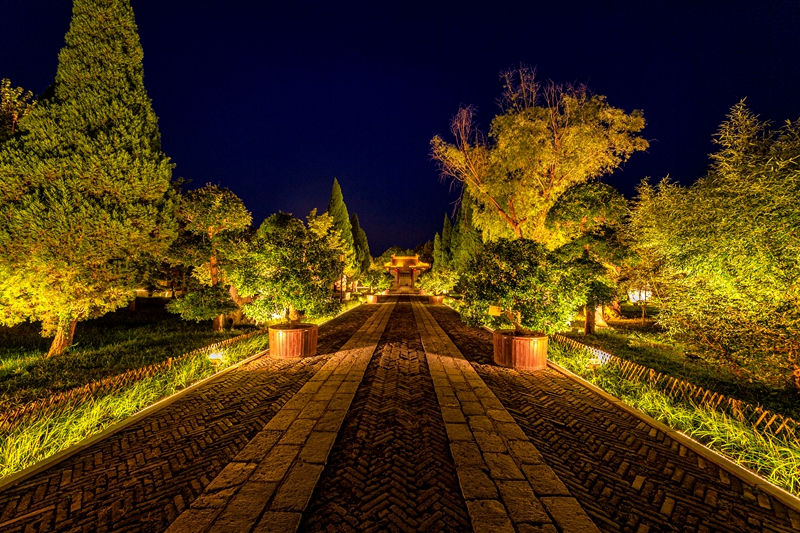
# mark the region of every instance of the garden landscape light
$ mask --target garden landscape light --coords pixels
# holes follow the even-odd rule
[[[214,368],[214,373],[216,373],[219,365],[222,361],[224,355],[220,352],[213,352],[208,355],[209,360]]]

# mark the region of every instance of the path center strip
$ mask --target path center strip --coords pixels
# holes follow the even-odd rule
[[[445,425],[461,488],[475,532],[515,533],[524,523],[541,531],[564,532],[600,533],[596,526],[550,467],[545,464],[541,455],[512,417],[438,324],[422,303],[414,302],[413,309]]]
[[[394,308],[394,303],[379,304],[380,308],[347,342],[281,409],[270,421],[209,484],[198,498],[167,529],[168,533],[236,532],[240,531],[271,532],[295,532],[330,453],[339,430]]]

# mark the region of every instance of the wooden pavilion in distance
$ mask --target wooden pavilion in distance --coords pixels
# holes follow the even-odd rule
[[[410,256],[398,256],[392,255],[391,260],[383,265],[386,269],[394,278],[394,282],[390,290],[397,292],[416,292],[415,283],[419,275],[430,269],[431,265],[420,260],[418,255]]]

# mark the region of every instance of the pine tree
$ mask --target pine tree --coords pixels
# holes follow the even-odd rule
[[[157,121],[143,83],[142,50],[129,0],[74,0],[72,22],[61,51],[55,82],[26,118],[17,123],[17,135],[5,142],[0,150],[0,236],[0,322],[7,325],[26,320],[42,320],[42,336],[56,335],[48,355],[61,354],[71,343],[77,322],[124,306],[132,297],[140,275],[138,265],[144,254],[163,255],[175,237],[174,192],[171,183],[172,165],[161,150]]]
[[[352,227],[349,215],[338,180],[334,178],[333,186],[328,206],[327,212],[332,218],[334,222],[334,228],[338,229],[345,244],[345,275],[349,278],[355,276],[358,271],[358,265]]]
[[[351,221],[352,231],[356,252],[356,256],[358,267],[358,277],[369,270],[372,261],[367,237],[365,231],[361,227],[358,219],[357,214],[352,214]]]

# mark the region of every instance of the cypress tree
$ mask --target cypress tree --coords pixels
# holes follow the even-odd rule
[[[458,271],[462,271],[470,259],[478,253],[482,246],[482,238],[479,231],[475,229],[472,219],[472,200],[468,193],[464,191],[459,209],[456,218],[456,222],[452,233],[450,250],[451,254],[451,266]]]
[[[333,186],[328,206],[327,212],[332,218],[334,222],[334,228],[339,231],[345,244],[345,274],[348,278],[356,275],[358,271],[355,246],[352,227],[349,215],[338,180],[334,178]]]
[[[353,213],[351,220],[352,230],[358,266],[358,276],[368,271],[371,265],[371,256],[367,237],[365,231],[361,227],[357,215]]]
[[[17,133],[0,148],[0,216],[5,222],[0,228],[0,322],[9,325],[26,319],[42,321],[42,336],[56,335],[48,355],[61,354],[71,343],[77,322],[121,307],[131,299],[140,278],[139,260],[146,254],[163,256],[175,236],[174,193],[171,182],[172,165],[161,150],[157,121],[143,83],[142,52],[130,0],[74,0],[72,21],[61,52],[55,81],[28,116],[19,121]]]
[[[450,267],[451,257],[452,224],[446,213],[444,217],[443,227],[441,237],[441,251],[442,267]]]
[[[436,232],[434,239],[433,264],[432,269],[439,269],[443,267],[441,238],[438,232]]]

